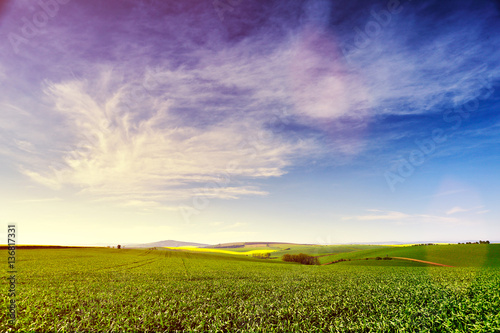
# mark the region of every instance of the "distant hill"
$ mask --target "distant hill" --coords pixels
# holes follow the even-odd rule
[[[161,241],[143,244],[133,244],[125,245],[125,248],[142,248],[161,247],[178,247],[187,246],[204,247],[209,246],[209,244],[195,243],[191,242],[187,242],[172,240],[165,240]]]
[[[225,243],[214,245],[210,245],[205,247],[212,248],[234,248],[253,247],[273,246],[280,245],[312,245],[310,244],[300,244],[284,242],[236,242],[232,243]]]

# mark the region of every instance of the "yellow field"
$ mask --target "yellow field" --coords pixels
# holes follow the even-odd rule
[[[278,250],[252,250],[243,252],[239,251],[234,251],[226,250],[211,248],[205,248],[191,247],[187,246],[185,247],[163,247],[165,248],[175,250],[186,250],[200,252],[211,252],[228,254],[237,255],[251,256],[254,254],[260,254],[269,253],[277,251]]]

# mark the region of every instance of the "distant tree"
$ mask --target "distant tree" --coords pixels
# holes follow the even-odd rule
[[[290,254],[286,254],[282,256],[282,260],[284,261],[291,262],[296,262],[307,265],[319,265],[319,261],[317,257],[316,257],[301,253],[294,255]]]
[[[121,249],[121,245],[117,245],[117,249]]]

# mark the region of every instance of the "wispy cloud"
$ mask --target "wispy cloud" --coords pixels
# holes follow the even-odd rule
[[[484,214],[489,212],[490,210],[485,209],[485,206],[481,205],[480,206],[476,206],[471,208],[464,208],[460,206],[455,206],[448,210],[445,214],[447,215],[462,214],[467,213],[479,215]]]
[[[459,12],[447,17],[442,21],[431,21],[419,12],[426,6],[407,7],[401,15],[393,15],[391,24],[383,28],[376,38],[372,38],[366,47],[353,49],[347,53],[348,59],[356,71],[363,74],[375,111],[387,114],[396,114],[400,115],[442,112],[443,107],[453,107],[477,97],[486,83],[491,85],[500,75],[499,51],[490,47],[491,40],[484,36],[488,24],[480,17],[489,16],[486,8],[467,13]],[[426,34],[427,38],[423,40],[417,36]],[[439,32],[433,34],[431,30]],[[494,43],[499,43],[496,38]]]
[[[325,1],[310,1],[290,8],[301,15],[286,15],[284,2],[269,9],[258,2],[245,4],[245,19],[236,16],[221,22],[210,4],[179,4],[179,11],[164,3],[155,8],[128,3],[112,23],[106,16],[111,7],[100,11],[78,2],[79,13],[58,16],[16,57],[6,57],[0,64],[0,74],[6,72],[20,89],[32,92],[28,97],[16,91],[0,99],[11,110],[0,115],[1,153],[8,156],[24,175],[35,182],[56,190],[71,187],[80,193],[104,200],[117,200],[126,205],[153,206],[163,201],[180,200],[195,196],[232,199],[247,195],[266,195],[267,191],[254,180],[285,175],[289,168],[314,156],[336,163],[344,157],[366,155],[376,150],[391,150],[389,143],[403,136],[398,129],[381,133],[373,143],[369,126],[381,117],[440,113],[443,109],[477,97],[482,86],[496,81],[500,75],[500,37],[483,35],[490,27],[488,5],[467,13],[460,11],[442,21],[429,22],[424,13],[426,5],[408,5],[404,12],[395,16],[366,47],[352,49],[346,54],[342,48],[355,36],[357,24],[363,29],[365,21],[344,19],[349,16],[358,18],[370,12],[368,8],[343,8]],[[361,216],[364,220],[406,218],[402,212]],[[12,18],[5,23],[8,31],[19,31],[18,21]],[[26,59],[31,67],[26,70],[15,72]],[[9,55],[9,45],[1,45],[0,52]],[[36,59],[27,51],[37,47]],[[164,11],[164,18],[151,14]],[[114,31],[105,38],[102,31]],[[411,133],[418,126],[403,129]],[[15,9],[20,13],[25,3]]]
[[[465,192],[467,190],[463,189],[453,189],[455,190],[450,190],[439,192],[430,196],[426,196],[429,197],[439,197],[452,195]]]
[[[214,222],[210,222],[209,224],[210,226],[215,227],[220,226],[224,224],[224,222],[218,221]]]
[[[446,212],[446,215],[450,215],[458,213],[467,212],[468,210],[458,206],[456,206],[452,208]]]
[[[56,198],[40,198],[32,199],[16,200],[11,202],[14,203],[18,203],[22,204],[31,203],[42,203],[53,202],[62,201],[62,199],[60,198],[54,197]]]
[[[231,229],[235,229],[248,225],[245,223],[239,222],[235,222],[237,223],[234,223],[230,225],[226,226],[223,228],[224,230]]]
[[[247,225],[247,223],[239,222],[234,223],[230,224],[227,224],[221,221],[216,221],[218,222],[212,222],[208,224],[212,227],[217,227],[218,229],[223,231],[226,230],[236,229]]]
[[[374,214],[361,215],[352,217],[347,217],[343,219],[354,219],[363,221],[384,220],[402,220],[410,217],[410,215],[401,212],[393,211],[370,210],[367,210]]]
[[[307,152],[308,144],[277,136],[265,129],[265,123],[249,117],[228,117],[216,123],[191,125],[171,109],[179,101],[162,96],[144,96],[139,103],[125,99],[127,86],[118,86],[111,95],[96,96],[91,93],[90,84],[83,81],[74,81],[47,85],[47,94],[53,101],[55,111],[62,117],[71,140],[58,161],[47,161],[47,166],[23,166],[23,173],[35,181],[51,188],[58,189],[68,184],[88,194],[106,197],[115,197],[136,195],[138,200],[146,198],[169,200],[177,200],[200,194],[208,197],[237,198],[242,195],[264,195],[267,193],[253,186],[242,184],[243,179],[275,177],[284,174],[292,156]],[[257,141],[258,146],[249,146],[249,139],[260,133],[265,133],[265,139]],[[22,146],[25,150],[33,146],[23,141]],[[137,108],[144,112],[137,113]]]
[[[389,221],[397,223],[405,223],[403,224],[411,223],[448,224],[468,224],[471,222],[457,218],[445,216],[428,214],[409,214],[401,212],[395,211],[373,210],[366,210],[373,214],[360,215],[356,216],[349,216],[343,217],[343,220],[373,221]]]

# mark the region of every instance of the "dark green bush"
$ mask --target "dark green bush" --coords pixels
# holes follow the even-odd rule
[[[296,255],[290,254],[286,254],[282,256],[282,260],[284,261],[291,262],[296,262],[307,265],[319,265],[319,261],[316,257],[301,253],[300,253]]]

